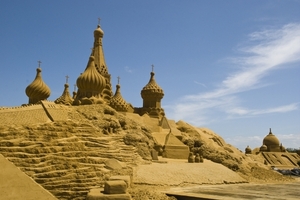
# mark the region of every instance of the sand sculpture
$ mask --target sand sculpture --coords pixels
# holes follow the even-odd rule
[[[247,146],[245,154],[236,148],[225,142],[223,138],[207,128],[200,128],[194,127],[183,121],[176,122],[167,118],[161,103],[164,96],[164,90],[156,83],[153,65],[148,83],[141,89],[141,95],[143,102],[143,107],[135,107],[126,101],[122,96],[119,78],[113,95],[111,84],[111,76],[108,71],[103,52],[102,41],[104,33],[99,24],[94,32],[94,46],[85,69],[77,79],[73,94],[71,97],[67,76],[62,95],[54,101],[48,101],[51,91],[42,78],[40,61],[34,81],[28,85],[25,91],[29,99],[28,103],[18,107],[0,108],[0,153],[59,199],[85,199],[89,191],[92,199],[95,187],[99,197],[99,186],[107,181],[105,198],[113,198],[113,190],[120,188],[120,195],[129,200],[128,187],[121,181],[111,182],[105,176],[124,175],[129,175],[136,184],[170,185],[191,184],[203,184],[242,183],[253,180],[259,180],[263,177],[267,180],[286,180],[277,174],[272,174],[268,169],[272,166],[281,166],[294,167],[300,159],[298,155],[288,154],[275,136],[271,132],[265,137],[262,148],[251,149]],[[173,164],[169,165],[158,159],[169,158]],[[176,174],[176,178],[169,180],[170,173]],[[180,161],[172,161],[173,157]],[[150,166],[140,164],[152,164]],[[159,172],[159,175],[152,175]]]
[[[273,166],[274,167],[296,167],[298,166],[297,161],[298,163],[299,155],[296,153],[288,153],[286,150],[279,141],[277,137],[272,133],[271,129],[270,127],[269,133],[268,135],[264,137],[262,146],[253,150],[248,146],[245,149],[245,154],[252,154],[261,155],[265,160],[264,159],[264,164]]]
[[[169,123],[165,115],[164,110],[161,106],[161,101],[164,95],[163,89],[156,83],[153,64],[148,83],[141,89],[141,96],[143,100],[143,108],[134,107],[123,99],[120,89],[121,87],[119,82],[120,78],[118,77],[115,94],[112,97],[111,81],[111,76],[108,72],[108,68],[105,61],[102,44],[104,33],[99,24],[94,32],[94,45],[85,70],[77,79],[76,84],[78,90],[73,92],[73,96],[72,98],[69,92],[68,77],[67,78],[64,90],[61,96],[57,98],[54,102],[56,104],[80,106],[81,105],[102,104],[106,104],[110,106],[120,113],[128,114],[137,114],[141,116],[146,115],[150,117],[146,120],[153,125],[156,129],[153,135],[155,139],[160,140],[161,143],[155,143],[163,148],[163,156],[171,158],[186,158],[188,154],[189,150],[172,132],[172,130],[168,124]],[[36,104],[44,104],[45,100],[50,96],[50,89],[42,80],[41,74],[40,61],[35,80],[26,89],[26,93],[29,98],[29,102],[26,106]],[[54,119],[46,108],[46,113],[52,122]],[[157,149],[158,147],[153,147]]]

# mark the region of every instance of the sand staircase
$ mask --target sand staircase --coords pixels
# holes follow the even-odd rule
[[[16,135],[12,134],[6,134],[7,130],[2,130],[0,136],[0,153],[3,155],[42,186],[60,199],[85,199],[87,192],[92,188],[101,186],[107,175],[111,175],[118,174],[118,171],[109,169],[104,164],[107,159],[116,159],[127,164],[134,163],[138,156],[135,147],[123,144],[123,135],[114,134],[106,136],[96,130],[91,126],[83,125],[71,128],[60,126],[52,126],[29,128],[25,131],[16,131]],[[132,170],[127,166],[120,170]]]

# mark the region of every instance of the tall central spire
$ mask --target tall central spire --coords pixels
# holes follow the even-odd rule
[[[105,60],[104,53],[102,45],[102,40],[104,33],[100,26],[100,18],[98,18],[98,23],[97,27],[94,31],[94,42],[93,49],[91,55],[92,56],[94,57],[95,66],[98,72],[104,77],[106,81],[106,85],[102,93],[102,96],[104,100],[108,103],[113,95],[111,84],[111,77],[109,73],[108,74],[108,69]]]

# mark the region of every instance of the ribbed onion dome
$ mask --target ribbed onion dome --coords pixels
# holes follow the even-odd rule
[[[147,85],[142,89],[141,94],[142,98],[151,96],[153,95],[154,96],[158,96],[156,97],[162,98],[164,95],[164,93],[162,89],[156,82],[154,78],[155,73],[154,72],[150,72],[151,76],[149,81]]]
[[[275,135],[272,134],[271,129],[270,130],[270,131],[268,135],[263,139],[263,144],[267,146],[276,146],[274,145],[279,146],[280,144],[280,143],[278,139]]]
[[[97,38],[101,37],[102,38],[104,34],[103,30],[101,29],[99,23],[97,27],[94,31],[94,37]]]
[[[42,71],[41,68],[37,68],[36,70],[37,72],[36,76],[33,82],[29,85],[27,87],[25,91],[27,96],[29,97],[29,103],[37,103],[38,101],[47,99],[50,95],[51,92],[50,89],[45,83],[42,79],[41,72]]]
[[[94,56],[90,56],[88,66],[84,72],[78,77],[77,82],[77,86],[80,91],[85,92],[101,92],[104,88],[106,84],[105,78],[100,74],[97,72],[94,61]]]
[[[118,84],[117,83],[115,95],[111,98],[110,105],[113,108],[118,111],[122,111],[126,112],[128,109],[128,104],[123,98],[120,91],[120,85]]]
[[[54,101],[54,102],[58,104],[62,104],[71,105],[73,101],[73,99],[70,94],[69,91],[69,85],[66,83],[64,86],[64,90],[61,96]]]

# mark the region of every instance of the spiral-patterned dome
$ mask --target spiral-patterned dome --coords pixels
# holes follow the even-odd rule
[[[77,85],[78,89],[82,92],[86,92],[99,93],[103,90],[106,84],[105,79],[104,77],[97,72],[94,61],[94,56],[90,56],[88,66],[84,72],[78,77],[77,81]]]
[[[51,92],[50,89],[45,83],[42,79],[41,72],[42,71],[41,68],[37,68],[36,70],[37,72],[36,76],[33,82],[29,85],[27,87],[25,91],[27,96],[29,97],[29,103],[33,104],[36,103],[41,100],[45,100],[49,97]]]
[[[155,96],[159,98],[162,98],[164,95],[164,93],[162,89],[156,82],[154,78],[155,73],[153,72],[150,73],[151,76],[149,81],[147,85],[142,89],[141,94],[141,95],[143,99],[151,96]]]

